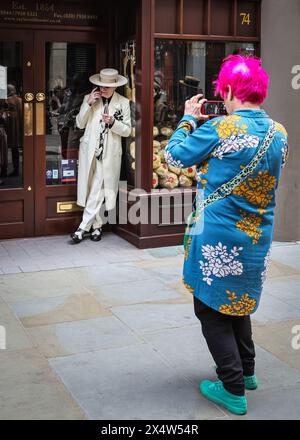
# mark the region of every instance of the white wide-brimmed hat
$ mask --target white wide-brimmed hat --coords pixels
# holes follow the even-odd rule
[[[128,82],[127,78],[119,74],[117,70],[112,68],[106,68],[101,70],[99,74],[92,75],[89,79],[91,83],[92,83],[99,86],[106,87],[112,87],[114,88],[119,87],[124,85]]]

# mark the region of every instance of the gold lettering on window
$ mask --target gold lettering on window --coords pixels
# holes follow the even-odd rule
[[[250,13],[245,12],[241,12],[240,15],[242,17],[242,21],[241,24],[244,25],[250,25],[251,21],[250,17]]]

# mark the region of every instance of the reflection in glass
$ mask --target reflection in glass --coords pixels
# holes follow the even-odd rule
[[[46,45],[46,83],[47,87],[46,94],[47,98],[46,115],[46,185],[74,183],[78,182],[77,181],[78,155],[79,143],[84,131],[77,128],[75,122],[77,113],[79,112],[84,96],[92,91],[92,86],[89,81],[89,77],[96,72],[96,48],[95,44],[83,43],[69,43],[65,42],[59,43],[48,42]]]
[[[156,40],[155,49],[154,92],[154,117],[153,140],[153,188],[161,187],[171,189],[179,186],[190,187],[196,184],[195,178],[196,168],[192,167],[183,170],[166,164],[164,158],[164,150],[170,137],[184,113],[184,104],[187,99],[199,93],[203,93],[208,100],[216,100],[212,83],[217,75],[224,58],[230,54],[255,55],[255,45],[251,43],[204,42],[198,41]]]
[[[23,181],[23,169],[22,165],[23,145],[23,137],[22,94],[22,50],[21,43],[17,42],[0,42],[0,73],[1,77],[0,94],[0,188],[5,189],[9,188],[22,187]]]
[[[160,187],[171,189],[179,186],[188,187],[195,185],[195,171],[194,167],[182,170],[173,166],[169,166],[165,163],[164,154],[164,150],[170,137],[184,113],[184,105],[185,101],[195,95],[204,91],[206,74],[205,66],[205,43],[200,41],[185,41],[157,40],[155,47],[154,95],[153,161],[153,181],[152,186],[155,188]]]
[[[135,77],[136,55],[136,42],[132,39],[120,44],[120,61],[122,68],[121,74],[127,78],[128,82],[124,87],[124,95],[130,102],[132,131],[130,136],[121,140],[125,146],[125,154],[122,161],[121,176],[121,180],[126,180],[129,186],[135,186],[135,176],[136,142],[135,144],[136,134],[135,132],[138,113],[136,105],[136,86]]]

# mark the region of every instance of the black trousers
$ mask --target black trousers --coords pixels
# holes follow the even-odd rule
[[[254,343],[252,337],[251,321],[250,316],[233,316],[222,314],[207,306],[194,296],[194,306],[195,314],[200,321],[202,328],[202,332],[205,338],[210,352],[217,366],[217,375],[222,382],[225,389],[233,394],[240,395],[244,395],[245,389],[243,376],[250,376],[254,374],[255,360],[255,352]]]

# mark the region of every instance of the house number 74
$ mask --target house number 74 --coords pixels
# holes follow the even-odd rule
[[[241,24],[243,25],[248,24],[246,25],[250,25],[251,22],[250,17],[250,13],[242,12],[241,11],[240,15],[242,18],[242,22]]]

